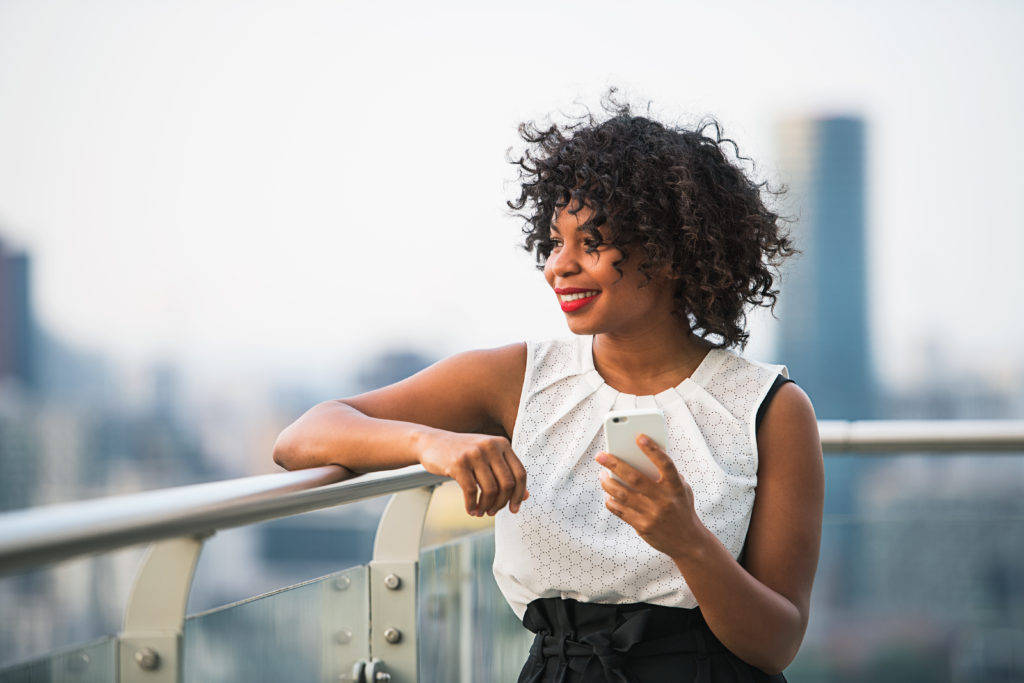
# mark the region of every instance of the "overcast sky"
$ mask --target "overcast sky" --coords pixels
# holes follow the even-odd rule
[[[1024,179],[1023,4],[1014,2],[780,2],[693,3],[677,2],[193,2],[0,0],[0,236],[33,254],[34,300],[42,325],[69,341],[135,364],[167,359],[196,369],[258,367],[298,373],[337,372],[382,347],[413,346],[435,354],[565,333],[562,314],[518,242],[519,225],[503,207],[515,189],[504,151],[516,143],[516,123],[595,100],[613,84],[669,121],[715,114],[767,178],[777,178],[776,126],[783,117],[856,114],[868,120],[871,305],[875,348],[885,375],[904,380],[929,371],[920,350],[927,342],[952,364],[990,373],[1001,367],[1024,373],[1022,308],[1024,237],[1019,198]],[[757,325],[751,355],[771,356],[771,326]]]

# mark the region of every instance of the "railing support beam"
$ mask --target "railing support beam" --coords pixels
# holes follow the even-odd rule
[[[150,545],[134,583],[125,611],[123,630],[118,639],[118,683],[181,683],[183,679],[182,639],[186,608],[196,564],[206,536],[163,540]]]
[[[373,559],[370,564],[370,608],[371,619],[370,652],[373,672],[382,669],[377,680],[395,683],[416,683],[418,679],[416,612],[418,587],[418,563],[424,522],[434,486],[400,492],[393,496],[380,521],[375,541]]]

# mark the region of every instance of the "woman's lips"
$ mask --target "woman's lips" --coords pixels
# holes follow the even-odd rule
[[[597,290],[590,290],[575,288],[568,288],[564,289],[555,289],[562,310],[567,313],[579,310],[594,300],[601,293]]]

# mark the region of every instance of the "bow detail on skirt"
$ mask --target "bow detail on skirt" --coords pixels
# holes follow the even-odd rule
[[[524,625],[536,634],[528,660],[519,677],[519,683],[566,683],[573,680],[588,683],[645,683],[652,680],[671,680],[683,683],[786,683],[783,674],[770,676],[739,660],[711,632],[698,609],[672,608],[646,604],[615,605],[578,602],[570,599],[547,598],[531,601],[524,616]]]

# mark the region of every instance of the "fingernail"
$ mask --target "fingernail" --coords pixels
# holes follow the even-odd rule
[[[647,446],[651,444],[651,442],[649,438],[645,435],[639,435],[638,440],[639,444],[643,446]]]
[[[599,464],[606,465],[609,461],[608,455],[602,452],[597,455],[595,459]]]

